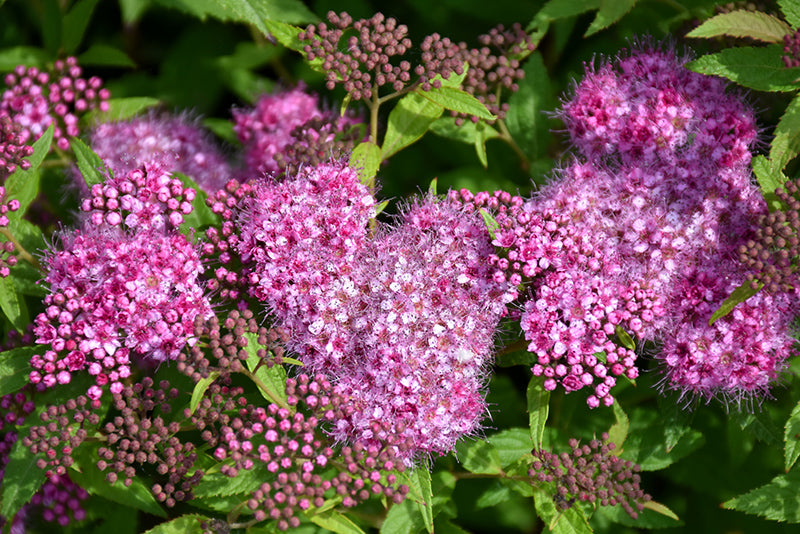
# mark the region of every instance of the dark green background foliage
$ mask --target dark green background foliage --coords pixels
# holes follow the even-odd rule
[[[482,165],[472,144],[430,133],[392,158],[377,172],[381,198],[398,200],[425,189],[434,177],[440,190],[465,187],[474,191],[502,189],[528,195],[549,173],[569,148],[559,123],[549,115],[584,70],[584,64],[629,46],[631,38],[647,36],[693,50],[697,56],[727,50],[734,55],[726,68],[708,57],[694,67],[699,71],[725,75],[752,89],[747,98],[757,107],[763,133],[761,184],[780,179],[781,168],[792,177],[798,119],[786,118],[776,132],[783,145],[767,146],[796,90],[797,72],[781,73],[780,81],[740,67],[735,47],[764,44],[736,37],[686,38],[688,32],[718,12],[711,0],[586,0],[543,2],[508,0],[413,0],[399,1],[337,0],[260,2],[199,0],[0,0],[0,72],[9,72],[16,64],[42,65],[62,54],[76,54],[86,73],[102,77],[115,98],[157,99],[164,108],[198,116],[226,142],[231,155],[237,147],[228,121],[232,107],[252,104],[259,94],[303,81],[331,107],[338,107],[345,93],[325,90],[323,76],[309,68],[298,53],[265,40],[261,20],[275,20],[301,26],[320,19],[329,10],[346,11],[358,19],[380,11],[408,25],[414,44],[433,31],[477,47],[477,36],[498,24],[522,23],[539,40],[536,52],[525,63],[526,77],[511,103],[507,124],[525,159],[500,140],[487,141],[487,166]],[[619,384],[614,393],[625,413],[616,413],[610,408],[588,409],[581,394],[566,395],[560,389],[549,396],[549,412],[543,443],[563,451],[570,436],[588,440],[613,426],[625,440],[623,457],[642,464],[644,489],[680,517],[680,522],[649,511],[635,523],[618,509],[595,511],[589,523],[597,533],[624,533],[659,528],[662,532],[723,533],[798,532],[800,519],[800,475],[793,464],[800,449],[795,437],[800,430],[800,379],[796,360],[770,398],[743,406],[701,405],[659,393],[657,363],[643,356],[637,385]],[[531,449],[528,408],[537,407],[528,390],[532,356],[522,351],[499,355],[488,396],[490,411],[482,439],[461,444],[457,454],[435,460],[430,481],[435,532],[539,532],[547,529],[538,518],[531,493],[490,475],[508,467]],[[149,493],[137,500],[88,478],[82,483],[96,492],[87,503],[90,531],[134,534],[163,522],[153,511]],[[43,290],[31,283],[38,275],[19,269],[16,305],[3,299],[4,329],[36,315]],[[41,200],[68,226],[74,219],[76,198],[60,172],[41,172]],[[383,532],[415,532],[425,529],[425,512],[409,501],[389,512]],[[0,358],[0,385],[4,394],[20,386],[26,369],[25,355]],[[787,20],[793,28],[793,2],[763,3],[757,9]],[[182,532],[192,518],[180,518],[153,531],[161,534]],[[755,62],[772,61],[781,54],[774,47],[755,50]],[[205,500],[204,507],[226,510],[231,506],[222,495]],[[33,229],[24,241],[29,250],[42,249],[44,241]],[[172,512],[172,517],[205,512],[186,504]],[[57,221],[39,221],[46,241],[57,226]],[[24,472],[8,472],[5,486],[25,480]],[[556,526],[561,533],[588,531],[572,529],[566,516]],[[371,509],[351,515],[358,524],[367,525]],[[297,531],[310,534],[320,529],[309,522]],[[6,488],[3,511],[15,506]],[[381,123],[385,125],[392,105],[382,107]],[[166,367],[158,373],[174,381],[177,375]],[[251,5],[270,7],[260,11],[236,10]],[[754,495],[746,493],[774,481]]]

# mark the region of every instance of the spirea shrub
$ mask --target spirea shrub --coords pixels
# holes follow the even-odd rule
[[[108,15],[104,3],[64,2],[26,8],[14,0],[0,6],[0,43],[0,283],[0,528],[11,533],[64,531],[251,533],[280,531],[358,533],[544,531],[582,534],[680,526],[694,528],[697,514],[715,514],[713,530],[733,530],[723,508],[796,523],[800,432],[795,375],[798,253],[797,104],[793,99],[781,119],[757,117],[751,96],[727,81],[760,91],[797,92],[797,5],[780,2],[781,16],[742,9],[711,14],[696,6],[662,25],[693,38],[748,37],[772,44],[697,56],[675,40],[633,39],[614,56],[591,56],[564,32],[583,23],[573,3],[553,0],[517,23],[498,25],[475,38],[478,48],[454,38],[475,30],[461,21],[489,8],[468,2],[446,22],[434,6],[425,6],[437,31],[401,22],[405,9],[360,18],[331,10],[323,23],[300,2],[238,1],[184,7],[173,19],[193,25],[160,60],[150,56],[166,38],[149,28],[170,6],[120,3],[124,38],[113,39],[88,19]],[[583,42],[624,16],[603,3]],[[41,15],[42,47],[26,42],[23,29]],[[731,499],[758,481],[782,468],[771,483]],[[566,91],[556,81],[580,71],[584,71]],[[250,33],[229,31],[237,23],[250,24]],[[776,121],[767,158],[768,124]]]

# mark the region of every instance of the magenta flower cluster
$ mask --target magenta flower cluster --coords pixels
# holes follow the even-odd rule
[[[495,284],[484,260],[492,248],[482,220],[454,203],[428,198],[406,209],[395,228],[383,228],[370,240],[367,227],[375,212],[374,200],[353,169],[334,162],[309,169],[286,181],[255,185],[252,197],[245,197],[238,222],[240,238],[235,245],[243,260],[254,263],[251,281],[258,284],[254,292],[290,332],[289,346],[312,372],[323,372],[338,378],[337,384],[351,399],[353,410],[338,423],[333,435],[342,440],[371,438],[373,422],[389,421],[392,428],[378,439],[395,432],[413,443],[408,458],[423,453],[447,453],[460,437],[476,431],[486,408],[483,396],[495,328],[510,298],[503,284]]]
[[[73,372],[85,370],[96,379],[88,394],[93,399],[99,398],[105,385],[109,384],[112,393],[119,393],[123,388],[122,380],[130,375],[132,359],[137,356],[158,362],[176,358],[184,346],[192,341],[195,318],[209,316],[211,310],[199,277],[204,270],[195,247],[181,234],[167,234],[147,230],[129,234],[117,228],[106,228],[89,225],[84,228],[62,234],[60,248],[49,253],[45,261],[50,292],[44,299],[45,311],[36,316],[34,329],[37,343],[46,343],[49,349],[32,358],[31,383],[43,382],[48,387],[69,382]]]
[[[108,110],[109,91],[102,87],[102,82],[99,77],[82,78],[82,70],[73,56],[63,60],[56,61],[52,71],[44,71],[34,67],[18,66],[13,72],[6,75],[4,81],[7,87],[0,100],[0,111],[8,114],[14,122],[22,127],[22,140],[26,143],[39,138],[51,124],[54,124],[54,139],[57,147],[62,150],[69,150],[69,136],[78,136],[80,132],[78,122],[79,116],[93,109]]]
[[[126,175],[135,170],[142,170],[148,173],[180,172],[187,175],[205,191],[211,193],[223,187],[230,177],[231,170],[223,154],[204,131],[188,117],[153,113],[126,121],[99,124],[90,134],[91,147],[111,169],[115,176]]]
[[[18,169],[26,169],[30,168],[30,162],[24,159],[33,153],[33,146],[26,145],[22,133],[22,127],[13,120],[6,111],[0,112],[0,183],[3,183],[7,177],[14,173]]]
[[[15,249],[14,243],[10,241],[0,242],[0,277],[5,278],[10,275],[10,268],[17,264],[17,257],[11,254]],[[4,187],[0,185],[0,228],[6,228],[10,223],[7,213],[18,211],[20,207],[20,202],[16,199],[6,199],[6,191]]]
[[[280,156],[296,141],[292,134],[295,129],[315,119],[333,120],[336,116],[335,112],[321,109],[318,95],[306,91],[304,86],[300,86],[260,97],[253,108],[233,109],[234,131],[244,146],[245,179],[256,178],[265,174],[275,175],[284,171],[274,157]],[[337,122],[336,127],[343,130],[359,121],[346,116],[345,120]],[[337,132],[321,131],[320,135],[324,135],[329,138],[334,136]]]

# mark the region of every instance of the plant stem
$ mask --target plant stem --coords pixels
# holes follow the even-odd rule
[[[28,252],[13,235],[7,228],[0,228],[0,235],[6,237],[10,242],[14,244],[15,250],[19,258],[24,260],[31,264],[36,269],[44,274],[43,268],[37,259]]]
[[[498,119],[496,123],[501,134],[500,138],[504,140],[512,149],[517,155],[520,160],[520,166],[526,173],[530,171],[531,165],[530,161],[527,156],[513,139],[505,123],[502,119]]]

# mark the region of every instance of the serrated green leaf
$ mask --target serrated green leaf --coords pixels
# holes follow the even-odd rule
[[[578,506],[573,506],[565,510],[561,510],[556,507],[553,498],[556,494],[555,491],[549,492],[545,489],[541,487],[534,490],[534,501],[537,514],[548,527],[552,533],[561,534],[591,534],[593,531],[582,511]]]
[[[781,45],[769,45],[762,47],[741,47],[725,49],[720,52],[703,56],[685,65],[689,69],[702,74],[721,76],[748,88],[764,91],[781,92],[794,91],[798,89],[796,81],[800,75],[800,68],[787,69],[782,60],[783,50]]]
[[[685,36],[695,38],[711,38],[721,36],[726,36],[740,38],[745,37],[766,42],[777,43],[783,43],[783,36],[791,31],[790,27],[786,23],[775,17],[762,12],[743,10],[738,10],[717,15],[707,20]]]
[[[530,456],[533,448],[533,444],[529,429],[525,428],[511,428],[492,435],[487,438],[487,442],[494,446],[497,452],[501,467],[505,469],[523,457]]]
[[[446,116],[438,119],[431,124],[430,131],[439,136],[468,144],[474,144],[478,135],[478,125],[482,125],[484,131],[484,135],[486,140],[498,137],[500,133],[490,125],[483,122],[475,123],[471,121],[464,121],[460,126],[456,124],[456,118],[451,116]]]
[[[203,20],[209,17],[215,18],[224,22],[238,22],[252,25],[265,34],[271,33],[267,21],[274,21],[292,24],[314,22],[318,18],[299,0],[173,0],[169,1],[157,0],[161,4],[183,10]]]
[[[327,511],[310,516],[310,520],[315,524],[338,534],[365,534],[361,528],[346,516],[334,510],[327,510]]]
[[[800,3],[796,0],[778,0],[778,4],[784,17],[794,30],[800,27]]]
[[[609,441],[615,444],[614,454],[619,455],[624,450],[623,446],[628,434],[630,427],[630,421],[627,415],[622,408],[618,400],[616,400],[613,405],[613,409],[616,422],[611,426],[608,432],[609,437]]]
[[[770,211],[776,211],[784,208],[783,204],[774,192],[777,188],[782,186],[788,179],[775,164],[762,155],[757,155],[752,160],[751,164],[763,195]]]
[[[380,534],[415,534],[421,531],[424,527],[423,520],[418,511],[415,503],[408,498],[398,505],[393,505],[389,510],[380,528]]]
[[[790,416],[784,426],[784,435],[785,469],[788,473],[800,456],[800,402],[798,402],[792,411]]]
[[[23,299],[18,293],[13,281],[8,277],[0,277],[0,309],[12,324],[17,331],[24,332],[30,320],[27,314],[27,308],[24,303]]]
[[[134,68],[137,66],[130,57],[123,51],[114,47],[102,44],[94,44],[87,50],[78,56],[79,63],[83,66],[104,66],[117,67]]]
[[[484,168],[488,168],[488,158],[486,150],[486,124],[480,121],[476,126],[477,134],[474,141],[474,147],[478,158],[481,164]]]
[[[662,469],[683,458],[695,451],[705,443],[705,438],[701,432],[690,429],[683,433],[672,448],[668,449],[666,445],[666,440],[670,430],[671,423],[667,421],[657,412],[638,408],[629,412],[630,425],[624,449],[620,457],[638,463],[643,471],[652,471]]]
[[[217,471],[203,476],[200,482],[193,490],[193,494],[198,498],[217,497],[225,497],[235,495],[239,495],[242,501],[246,500],[251,493],[260,487],[263,483],[274,479],[274,475],[266,469],[266,464],[257,462],[252,469],[240,469],[236,477],[230,477]]]
[[[29,448],[24,446],[22,439],[18,439],[13,445],[8,455],[8,462],[5,467],[3,480],[0,486],[0,517],[13,518],[16,513],[23,505],[29,501],[45,480],[45,471],[36,466],[37,457],[31,453]],[[23,425],[19,430],[19,435],[27,436],[28,425]],[[31,414],[28,419],[32,421],[35,414]]]
[[[488,508],[507,501],[515,496],[512,489],[498,481],[496,481],[480,495],[476,501],[475,506],[476,509]]]
[[[722,503],[723,508],[760,516],[771,520],[792,523],[800,523],[800,470],[794,470],[786,474],[775,477],[770,483]]]
[[[201,534],[207,530],[201,527],[201,523],[205,521],[211,521],[211,518],[196,514],[187,514],[162,523],[151,529],[147,530],[144,534]]]
[[[781,445],[783,442],[783,433],[767,411],[758,411],[760,412],[748,413],[735,412],[730,415],[735,419],[739,425],[741,429],[750,432],[756,439],[770,445]]]
[[[31,202],[38,195],[40,179],[39,167],[50,150],[55,125],[51,124],[38,140],[33,145],[33,153],[27,159],[31,164],[30,168],[25,170],[19,168],[5,181],[6,201],[10,199],[17,199],[20,203],[19,210],[6,214],[11,221],[22,218]]]
[[[532,376],[527,388],[527,404],[530,428],[530,434],[534,448],[541,449],[544,436],[545,427],[549,413],[549,406],[550,392],[544,389],[543,382],[543,377]]]
[[[708,322],[709,326],[713,325],[716,321],[730,313],[735,306],[745,301],[754,295],[763,287],[763,283],[758,282],[756,288],[752,287],[751,282],[745,281],[726,298],[717,310],[713,313]]]
[[[96,453],[92,454],[87,451],[83,467],[81,471],[74,469],[69,472],[70,478],[77,484],[85,489],[91,494],[98,494],[109,500],[161,517],[167,517],[167,515],[158,503],[149,488],[141,478],[134,477],[130,486],[126,487],[121,481],[111,484],[106,479],[106,473],[97,469],[94,464]],[[96,452],[96,446],[90,449]]]
[[[638,513],[638,517],[634,519],[620,506],[604,506],[598,507],[595,513],[604,517],[610,521],[637,529],[658,529],[679,527],[684,524],[668,507],[654,501],[649,501],[644,503],[645,509]]]
[[[66,54],[71,55],[77,50],[83,39],[87,25],[90,21],[98,0],[78,0],[64,16],[62,20],[62,46],[63,50]]]
[[[775,129],[773,139],[770,145],[769,159],[776,168],[783,170],[786,166],[788,162],[795,158],[800,151],[800,96],[795,96],[781,117]]]
[[[415,93],[410,93],[399,100],[394,109],[390,112],[381,150],[381,159],[385,160],[421,138],[433,122],[443,114],[444,107]]]
[[[602,3],[601,0],[549,0],[535,16],[533,20],[528,27],[528,31],[532,30],[542,21],[553,21],[566,18],[573,17],[592,10],[599,9]]]
[[[601,0],[599,10],[591,24],[583,36],[588,37],[612,25],[618,21],[633,8],[638,0]]]
[[[480,440],[462,440],[456,446],[456,455],[463,468],[473,473],[482,474],[501,474],[503,471],[498,452],[493,444]]]
[[[299,40],[298,35],[304,30],[296,26],[282,22],[267,20],[265,23],[271,35],[280,43],[291,50],[302,52],[306,42]],[[310,62],[311,65],[321,65],[322,60]]]
[[[474,96],[461,89],[450,87],[441,87],[424,91],[418,88],[415,92],[419,95],[437,104],[446,109],[476,117],[486,120],[495,120],[498,118],[490,112],[483,103]]]
[[[86,120],[92,123],[101,123],[118,121],[128,119],[134,116],[144,110],[161,104],[161,100],[150,97],[130,97],[126,98],[108,99],[109,110],[104,112],[97,109],[87,114]]]
[[[434,515],[433,506],[433,497],[431,477],[431,473],[426,467],[422,466],[415,469],[407,476],[409,483],[409,487],[414,496],[413,500],[415,501],[419,513],[423,520],[423,523],[428,533],[433,533],[433,519]]]
[[[89,190],[94,184],[101,184],[106,180],[106,176],[105,172],[111,172],[100,157],[78,138],[72,138],[70,141],[70,146],[76,158],[77,165]]]
[[[266,348],[258,344],[258,338],[257,334],[246,332],[243,336],[249,341],[246,349],[248,353],[248,358],[246,363],[249,370],[256,379],[255,381],[262,395],[265,399],[280,405],[285,405],[287,397],[285,389],[286,385],[286,372],[282,365],[274,365],[268,368],[265,364],[259,365],[261,361],[257,354],[258,348]]]
[[[41,68],[49,60],[49,55],[44,49],[28,46],[18,46],[5,49],[0,52],[0,72],[11,72],[17,65],[33,66]]]
[[[38,352],[41,347],[24,347],[13,349],[0,353],[0,396],[16,392],[27,384],[30,370],[30,360],[32,356]]]
[[[349,166],[356,170],[361,183],[368,186],[372,184],[380,166],[381,160],[381,149],[375,144],[368,141],[364,141],[356,146],[353,150],[349,162]]]
[[[208,388],[220,375],[219,371],[212,371],[208,377],[203,378],[196,383],[191,396],[189,410],[190,408],[190,414],[194,414]]]

